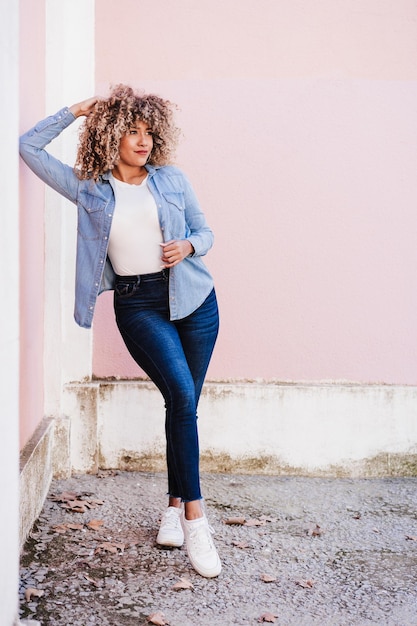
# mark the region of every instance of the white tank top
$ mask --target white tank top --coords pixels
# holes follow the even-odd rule
[[[130,275],[151,273],[160,271],[162,267],[161,255],[162,251],[160,244],[163,240],[159,222],[156,203],[147,185],[147,178],[139,185],[134,185],[120,181],[112,176],[112,182],[115,193],[115,208],[109,240],[108,254],[115,273],[119,275]]]

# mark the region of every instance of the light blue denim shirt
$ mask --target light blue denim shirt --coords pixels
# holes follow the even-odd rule
[[[20,154],[30,169],[48,185],[78,206],[78,223],[76,265],[75,307],[74,316],[77,323],[84,328],[91,328],[95,305],[98,294],[105,290],[113,289],[115,275],[107,255],[109,237],[115,205],[115,197],[108,172],[97,180],[80,180],[76,175],[73,168],[64,164],[43,149],[76,119],[67,107],[41,121],[20,138]],[[164,241],[186,239],[190,241],[195,252],[170,270],[169,284],[170,314],[171,320],[181,319],[190,314],[202,304],[213,288],[213,279],[201,259],[213,245],[213,234],[208,226],[189,181],[179,169],[173,166],[158,167],[146,166],[149,175],[148,184],[157,204],[159,219]]]

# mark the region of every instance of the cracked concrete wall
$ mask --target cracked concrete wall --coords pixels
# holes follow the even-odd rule
[[[417,388],[376,385],[290,385],[267,383],[207,383],[204,388],[199,409],[199,424],[202,470],[228,472],[341,476],[417,475]],[[65,388],[65,410],[71,425],[71,465],[74,472],[95,472],[99,467],[141,471],[165,470],[164,406],[160,394],[151,383],[143,381],[97,381],[93,384],[71,384]]]
[[[53,419],[45,419],[38,427],[22,452],[20,460],[20,545],[22,546],[41,510],[52,480],[53,471],[54,425]]]

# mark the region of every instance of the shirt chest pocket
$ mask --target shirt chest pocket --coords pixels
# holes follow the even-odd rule
[[[168,211],[172,237],[176,239],[187,237],[187,229],[185,219],[185,200],[183,192],[163,192],[162,195],[164,199],[166,207]]]
[[[92,240],[99,239],[102,233],[105,215],[105,211],[108,203],[108,200],[102,197],[84,191],[79,197],[78,206],[78,232],[81,237],[85,239]]]

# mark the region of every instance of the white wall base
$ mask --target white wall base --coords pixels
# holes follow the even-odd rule
[[[204,388],[199,411],[199,424],[202,471],[263,474],[348,477],[417,476],[417,387],[335,384],[207,383]],[[21,454],[20,546],[22,546],[42,508],[52,477],[66,477],[73,473],[95,473],[100,468],[139,471],[163,471],[165,467],[164,412],[163,400],[153,384],[145,381],[96,381],[70,384],[65,387],[63,401],[66,417],[44,420]]]
[[[46,418],[39,426],[28,443],[21,452],[20,459],[20,545],[21,549],[30,532],[34,522],[40,513],[52,479],[53,471],[52,461],[53,455],[53,435],[54,421]]]
[[[200,402],[199,423],[202,471],[342,476],[417,475],[417,388],[402,386],[335,384],[283,384],[247,382],[241,383],[207,383]],[[70,447],[70,466],[74,472],[95,472],[99,467],[149,471],[165,469],[164,413],[163,400],[153,384],[145,381],[97,381],[90,383],[69,384],[65,387],[63,409],[71,424]]]

